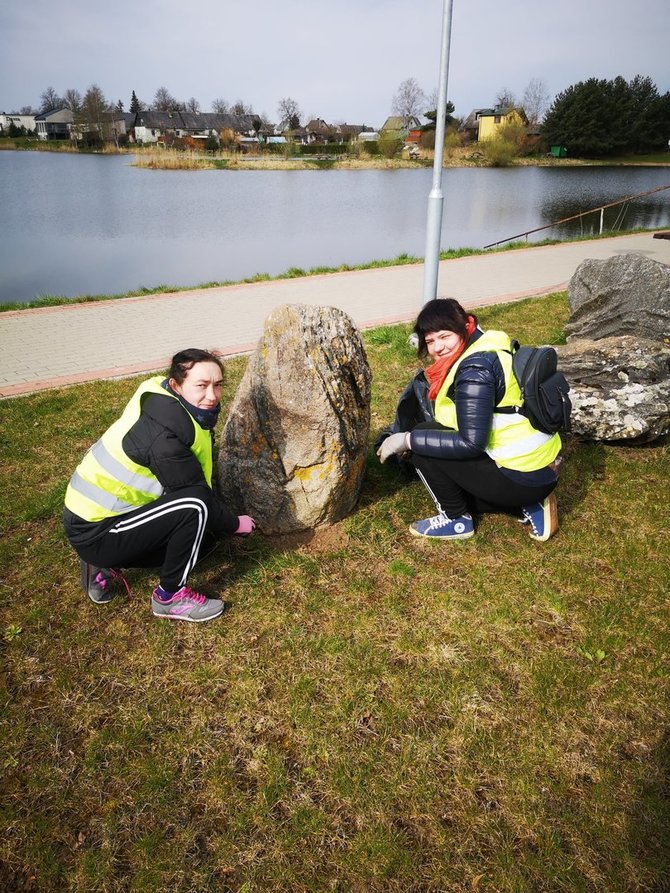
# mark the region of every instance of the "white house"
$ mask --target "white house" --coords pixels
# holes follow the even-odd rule
[[[74,117],[73,112],[66,108],[61,108],[48,111],[35,116],[35,122],[37,131],[38,139],[43,140],[68,139],[71,135],[74,122]]]
[[[5,135],[7,134],[11,125],[13,124],[18,128],[24,127],[26,131],[33,131],[35,128],[35,115],[30,115],[7,113],[0,113],[0,134]]]

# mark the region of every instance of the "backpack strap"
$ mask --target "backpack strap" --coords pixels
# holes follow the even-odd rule
[[[527,418],[527,414],[523,410],[523,405],[521,406],[497,407],[493,408],[495,413],[506,414],[518,414]],[[502,349],[513,357],[520,347],[520,342],[516,339],[510,339],[510,350]]]

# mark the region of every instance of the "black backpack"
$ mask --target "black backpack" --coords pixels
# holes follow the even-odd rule
[[[570,416],[572,407],[569,396],[570,386],[564,375],[557,370],[557,355],[555,349],[549,346],[534,347],[528,346],[521,347],[518,341],[512,340],[513,371],[519,385],[524,405],[518,411],[528,418],[534,428],[550,435],[560,431],[569,432],[571,428]],[[509,412],[517,411],[513,408],[496,409],[496,411]]]

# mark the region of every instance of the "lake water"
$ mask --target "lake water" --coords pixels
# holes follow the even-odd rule
[[[186,287],[209,281],[236,280],[263,272],[276,275],[291,267],[338,266],[394,257],[401,253],[424,255],[427,202],[432,176],[430,169],[339,171],[155,171],[132,167],[129,156],[100,156],[2,151],[0,155],[1,236],[0,241],[0,301],[27,301],[42,295],[112,294],[162,284]],[[618,199],[670,183],[669,168],[542,168],[527,167],[506,169],[446,169],[443,176],[444,206],[442,247],[478,247]],[[670,226],[670,190],[636,200],[623,211],[622,228]],[[599,214],[533,235],[530,241],[599,231]],[[605,227],[612,227],[622,214],[621,207],[606,210]]]

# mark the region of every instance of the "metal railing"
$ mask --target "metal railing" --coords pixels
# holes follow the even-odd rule
[[[620,205],[625,204],[639,198],[645,196],[665,190],[670,189],[670,184],[663,186],[659,187],[600,206],[594,208],[550,223],[483,246],[484,249],[492,248],[511,241],[525,237],[527,243],[530,234],[554,227],[563,223],[569,222],[600,211],[600,227],[599,234],[603,233],[604,209]],[[615,223],[615,227],[618,220]]]

